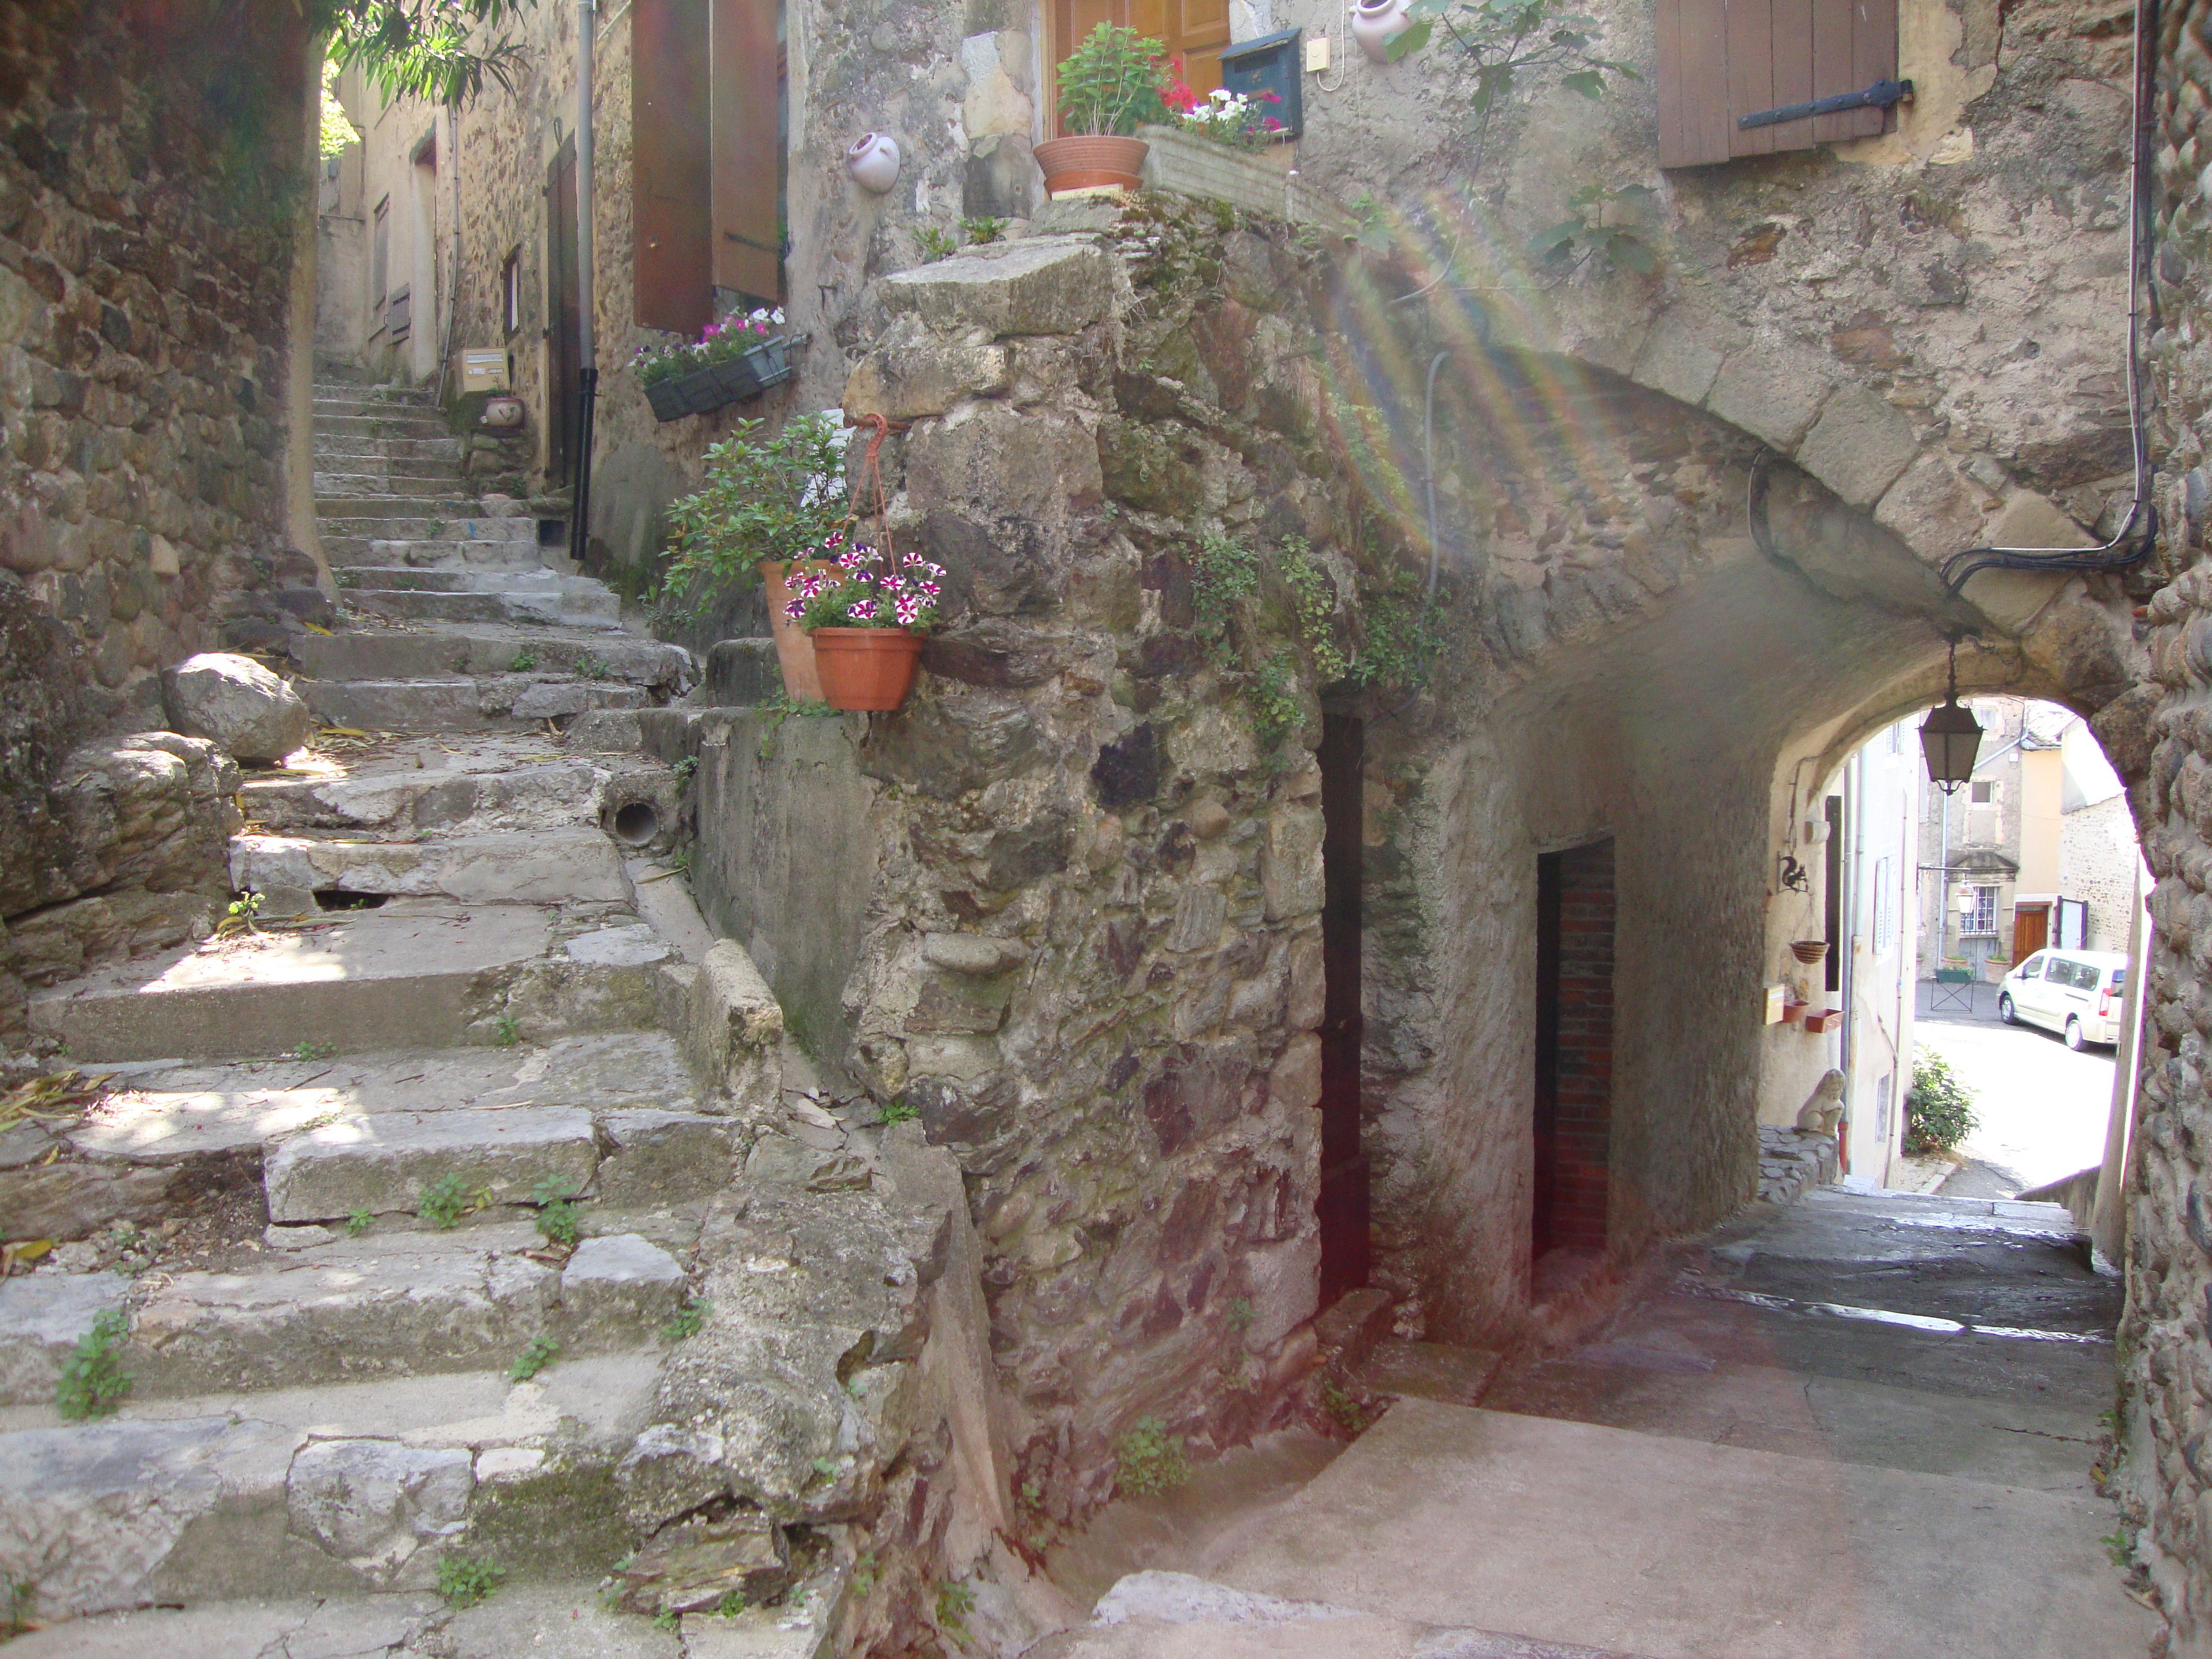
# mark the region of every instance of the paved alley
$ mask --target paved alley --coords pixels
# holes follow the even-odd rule
[[[2064,1212],[2046,1205],[1844,1194],[1829,1188],[1789,1211],[1751,1213],[1707,1237],[1674,1279],[1577,1350],[1504,1368],[1474,1407],[1406,1396],[1305,1487],[1188,1569],[1124,1579],[1104,1608],[1120,1622],[1059,1638],[1058,1656],[1401,1653],[1480,1659],[2117,1659],[2147,1652],[2159,1620],[2126,1590],[2100,1541],[2116,1524],[2092,1474],[2113,1392],[2118,1284],[2094,1274]]]
[[[1926,1005],[1927,989],[1913,1030],[1917,1046],[1943,1056],[1974,1090],[1978,1127],[1958,1148],[1960,1158],[1986,1169],[1962,1170],[1946,1188],[1956,1194],[1979,1176],[1998,1191],[2021,1192],[2065,1178],[2102,1162],[2115,1067],[2114,1050],[2098,1045],[2070,1052],[2057,1036],[2027,1024],[2006,1025],[1996,1018],[1996,987],[1967,987],[1977,994],[1972,1012],[1949,1008],[1931,1012]]]

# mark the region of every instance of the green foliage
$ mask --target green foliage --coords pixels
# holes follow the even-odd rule
[[[1141,1417],[1115,1443],[1118,1490],[1127,1496],[1150,1497],[1181,1488],[1191,1477],[1181,1438],[1168,1436],[1164,1422],[1155,1416]]]
[[[1332,1419],[1352,1435],[1363,1433],[1368,1425],[1366,1418],[1357,1400],[1347,1391],[1331,1380],[1323,1378],[1320,1390],[1323,1409]]]
[[[1632,65],[1600,56],[1594,51],[1601,26],[1595,18],[1569,11],[1559,0],[1414,0],[1407,11],[1414,22],[1389,43],[1389,57],[1395,62],[1435,44],[1446,54],[1454,76],[1472,82],[1468,94],[1471,112],[1482,120],[1517,88],[1554,76],[1561,86],[1593,100],[1604,95],[1607,75],[1634,81],[1643,78]]]
[[[563,1247],[574,1245],[578,1237],[578,1212],[574,1200],[575,1183],[571,1176],[554,1175],[541,1178],[532,1188],[532,1200],[538,1209],[533,1222],[537,1231],[550,1243]]]
[[[959,251],[962,245],[959,237],[936,226],[922,226],[915,233],[924,264],[935,263],[951,257]]]
[[[864,1597],[872,1593],[879,1576],[878,1562],[872,1551],[861,1553],[854,1561],[851,1578],[852,1589],[858,1595]]]
[[[131,1385],[132,1376],[122,1370],[117,1355],[128,1334],[128,1315],[119,1308],[101,1310],[64,1364],[56,1390],[56,1410],[65,1420],[76,1421],[104,1417],[114,1412]]]
[[[1240,1333],[1248,1330],[1255,1322],[1256,1316],[1253,1304],[1249,1297],[1238,1297],[1230,1303],[1224,1318],[1231,1328]]]
[[[1305,708],[1299,696],[1300,678],[1297,656],[1287,645],[1279,649],[1244,679],[1243,692],[1263,750],[1273,752],[1303,721]]]
[[[688,784],[695,775],[698,766],[697,757],[693,756],[684,756],[671,764],[670,770],[680,784]]]
[[[344,149],[361,137],[336,95],[334,84],[337,72],[337,64],[325,60],[321,72],[319,144],[319,154],[326,160],[341,155]]]
[[[1257,551],[1224,534],[1210,531],[1203,533],[1191,562],[1194,631],[1201,643],[1206,646],[1218,665],[1228,665],[1233,661],[1231,628],[1240,602],[1255,597],[1260,588],[1261,563]]]
[[[611,667],[605,659],[595,656],[587,656],[579,661],[575,672],[581,677],[592,679],[606,679],[611,676]]]
[[[1164,122],[1169,116],[1161,97],[1166,50],[1161,41],[1138,34],[1134,30],[1102,22],[1072,51],[1058,67],[1059,106],[1068,133],[1090,136],[1130,135],[1139,124]]]
[[[764,561],[797,561],[823,556],[824,546],[848,520],[843,481],[843,440],[836,416],[824,413],[793,416],[772,436],[763,419],[739,420],[728,437],[707,451],[700,487],[667,508],[667,523],[674,556],[666,574],[666,592],[690,594],[703,613],[722,585],[751,574]]]
[[[747,1606],[747,1597],[743,1590],[732,1590],[727,1592],[716,1602],[713,1610],[716,1615],[725,1618],[734,1618],[744,1613]]]
[[[501,1014],[494,1020],[494,1042],[495,1046],[505,1048],[515,1046],[520,1041],[519,1020],[513,1014]]]
[[[661,1334],[671,1340],[680,1341],[696,1335],[702,1327],[705,1317],[709,1310],[709,1304],[703,1298],[694,1297],[687,1300],[661,1327]]]
[[[436,1570],[436,1592],[454,1609],[463,1609],[477,1605],[488,1597],[505,1577],[505,1570],[492,1561],[448,1553],[440,1558]]]
[[[963,1639],[966,1637],[965,1618],[976,1606],[976,1596],[972,1588],[958,1581],[946,1580],[938,1585],[935,1606],[936,1621],[939,1627]]]
[[[459,1172],[450,1171],[426,1186],[417,1206],[417,1218],[441,1230],[450,1230],[474,1207],[465,1181]]]
[[[1002,218],[982,216],[963,217],[960,222],[961,230],[970,246],[990,245],[1001,240],[1008,222]]]
[[[1657,253],[1644,236],[1655,191],[1638,184],[1612,190],[1592,184],[1577,191],[1569,199],[1570,217],[1539,233],[1529,243],[1530,252],[1567,274],[1594,259],[1616,269],[1647,275],[1657,268]]]
[[[1427,684],[1442,647],[1442,609],[1432,601],[1410,593],[1385,590],[1365,596],[1362,606],[1364,634],[1347,678],[1361,687],[1392,686],[1412,695]]]
[[[538,659],[533,647],[526,646],[519,651],[510,664],[510,671],[517,672],[531,672],[538,666]]]
[[[510,1381],[518,1382],[530,1380],[553,1361],[560,1350],[560,1344],[550,1337],[540,1335],[531,1341],[510,1365],[507,1374]]]
[[[27,1579],[11,1579],[7,1585],[7,1608],[4,1617],[0,1617],[0,1642],[40,1628],[33,1618],[38,1595],[36,1582]]]
[[[374,1222],[374,1216],[366,1207],[354,1209],[347,1218],[346,1230],[349,1237],[357,1237],[367,1232]]]
[[[1973,1091],[1940,1054],[1923,1052],[1915,1055],[1911,1087],[1905,1100],[1905,1121],[1901,1149],[1909,1156],[1925,1156],[1951,1152],[1979,1126],[1972,1109]]]
[[[535,0],[307,0],[306,11],[311,33],[327,35],[327,56],[339,70],[357,66],[388,103],[407,95],[433,102],[464,104],[475,100],[488,82],[512,92],[526,64],[526,49],[501,33],[485,33],[516,18]]]
[[[333,1042],[301,1042],[287,1051],[287,1057],[296,1060],[312,1061],[331,1058],[337,1053],[337,1045]]]
[[[674,1607],[664,1607],[654,1616],[651,1622],[653,1628],[666,1631],[675,1631],[680,1628],[680,1614]]]
[[[1325,572],[1311,560],[1310,545],[1300,537],[1286,538],[1278,552],[1278,564],[1291,597],[1295,620],[1301,639],[1312,656],[1318,678],[1325,684],[1342,678],[1349,667],[1333,641],[1336,593]]]
[[[885,1125],[892,1125],[914,1121],[920,1116],[919,1109],[901,1095],[878,1107],[878,1121]]]

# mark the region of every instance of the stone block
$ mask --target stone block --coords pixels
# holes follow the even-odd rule
[[[1743,342],[1742,330],[1732,321],[1705,314],[1687,306],[1676,306],[1667,312],[1653,325],[1631,369],[1632,379],[1690,405],[1702,404],[1713,386],[1725,360]]]
[[[1019,940],[984,935],[940,933],[925,935],[921,955],[930,964],[955,973],[981,977],[992,976],[1022,964],[1030,957],[1027,947]]]
[[[1271,1348],[1314,1316],[1318,1309],[1321,1248],[1318,1237],[1310,1236],[1249,1249],[1243,1258],[1254,1318],[1246,1333],[1247,1345],[1257,1352]]]
[[[495,1204],[526,1205],[541,1180],[565,1181],[578,1195],[588,1188],[597,1168],[597,1145],[589,1113],[580,1109],[520,1107],[502,1109],[459,1109],[421,1115],[381,1114],[349,1119],[290,1137],[267,1156],[264,1177],[271,1222],[283,1224],[343,1218],[360,1210],[374,1214],[411,1212],[418,1207],[427,1187],[457,1176],[466,1191]]]
[[[933,333],[911,317],[896,319],[883,340],[854,366],[847,380],[842,402],[849,415],[879,413],[892,420],[908,420],[944,414],[968,397],[1001,395],[1012,386],[1012,368],[1008,349],[978,332],[953,338]]]
[[[285,681],[251,659],[223,653],[204,653],[191,658],[163,675],[163,700],[173,724],[180,733],[210,739],[232,756],[246,761],[274,763],[303,745],[313,730],[313,719],[306,702]]]
[[[1895,533],[1924,560],[1937,561],[1978,543],[1984,518],[1978,491],[1960,477],[1946,458],[1928,453],[1910,465],[1883,495],[1875,509],[1875,520]]]
[[[1792,451],[1808,431],[1834,383],[1835,371],[1828,358],[1801,346],[1760,342],[1731,355],[1723,366],[1704,402],[1713,414],[1786,453]]]
[[[102,1310],[125,1306],[131,1282],[115,1273],[64,1273],[51,1270],[0,1280],[0,1405],[49,1405],[64,1362]]]
[[[617,1209],[678,1202],[711,1194],[726,1185],[733,1171],[738,1148],[738,1127],[732,1119],[665,1109],[645,1108],[604,1113],[600,1125],[613,1147],[599,1162],[597,1194],[603,1204]]]
[[[710,1610],[732,1592],[753,1605],[775,1600],[791,1583],[789,1555],[780,1528],[766,1514],[745,1510],[722,1521],[689,1521],[655,1537],[620,1573],[619,1604],[630,1612],[655,1614]]]
[[[1273,921],[1291,920],[1320,912],[1324,895],[1322,855],[1322,823],[1317,808],[1279,808],[1268,817],[1262,855],[1262,881],[1267,921]]]
[[[587,1238],[580,1245],[562,1272],[560,1292],[565,1327],[586,1335],[591,1346],[603,1348],[646,1341],[676,1310],[685,1297],[686,1280],[682,1267],[669,1253],[636,1234]]]
[[[1293,1038],[1270,1073],[1269,1091],[1271,1103],[1277,1107],[1298,1109],[1312,1107],[1319,1102],[1321,1089],[1321,1048],[1318,1037],[1310,1031]]]
[[[978,250],[884,278],[882,298],[890,313],[912,314],[940,332],[981,329],[993,337],[1073,333],[1104,317],[1111,302],[1112,275],[1106,254],[1087,239],[1033,237]]]
[[[314,1442],[295,1455],[286,1483],[286,1509],[293,1533],[314,1542],[374,1583],[390,1583],[418,1551],[459,1533],[465,1521],[474,1485],[471,1455],[466,1448],[417,1448],[381,1439],[337,1439]]]
[[[752,707],[775,700],[784,688],[773,639],[749,637],[719,641],[708,648],[702,686],[703,702],[708,706],[722,708]],[[848,392],[846,405],[848,410],[855,410]]]
[[[714,943],[695,974],[686,1010],[686,1050],[696,1069],[713,1086],[725,1089],[743,1099],[772,1103],[780,1090],[781,1073],[777,1053],[784,1029],[781,1008],[743,946],[726,939]]]
[[[1166,950],[1183,953],[1210,948],[1218,943],[1227,910],[1226,899],[1218,890],[1201,887],[1186,887],[1178,897],[1176,913],[1165,941]]]
[[[1797,464],[1853,507],[1867,507],[1878,501],[1918,453],[1911,423],[1903,413],[1881,398],[1857,386],[1845,386],[1832,396],[1796,454]]]

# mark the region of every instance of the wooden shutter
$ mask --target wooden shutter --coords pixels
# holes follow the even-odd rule
[[[708,0],[635,0],[631,15],[635,319],[642,325],[695,337],[712,318],[709,195],[710,143],[708,118]]]
[[[712,0],[711,100],[713,283],[763,302],[776,301],[782,294],[782,232],[781,206],[783,148],[779,0]]]
[[[1881,133],[1892,112],[1870,107],[1743,131],[1735,125],[1741,115],[1863,88],[1898,74],[1896,0],[1657,0],[1657,60],[1660,165],[1668,167],[1705,164]]]

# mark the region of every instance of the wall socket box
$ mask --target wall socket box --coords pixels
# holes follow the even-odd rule
[[[1308,39],[1304,43],[1304,70],[1309,73],[1319,73],[1326,71],[1330,66],[1330,38],[1324,34]]]

